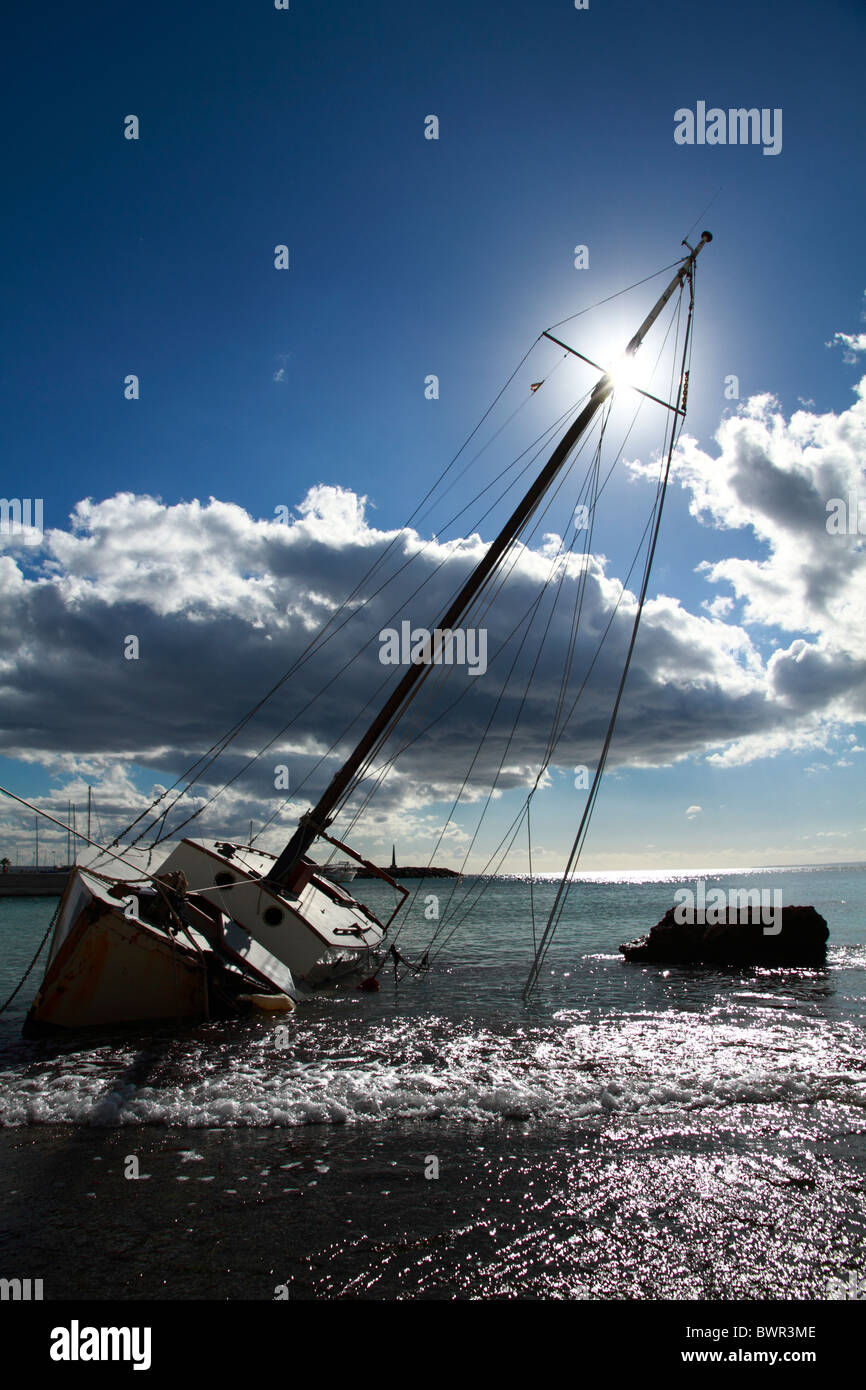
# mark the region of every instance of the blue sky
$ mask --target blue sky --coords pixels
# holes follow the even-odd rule
[[[165,507],[213,497],[267,523],[281,503],[294,510],[317,485],[367,496],[367,523],[385,533],[402,524],[540,330],[676,259],[683,234],[710,226],[716,239],[700,261],[698,321],[688,431],[706,458],[720,455],[712,435],[737,404],[724,399],[725,376],[739,377],[741,401],[771,392],[785,422],[803,405],[851,441],[858,355],[825,346],[837,332],[859,333],[864,291],[861,85],[866,17],[861,4],[733,3],[711,9],[683,3],[533,3],[316,5],[294,0],[288,13],[261,4],[148,5],[145,11],[95,4],[46,16],[20,5],[12,20],[12,70],[3,99],[10,145],[3,233],[5,495],[43,497],[46,530],[67,531],[73,507],[122,493],[159,498]],[[866,809],[857,754],[863,732],[855,685],[809,705],[810,738],[784,714],[764,756],[708,764],[709,724],[672,749],[672,766],[618,767],[600,802],[586,867],[659,863],[682,866],[866,857]],[[103,684],[105,711],[94,715],[87,657],[100,666],[106,624],[135,608],[135,551],[127,538],[128,583],[121,596],[104,565],[81,593],[68,549],[14,551],[20,574],[38,587],[66,575],[55,607],[34,589],[12,635],[24,656],[43,643],[38,665],[12,691],[2,740],[6,784],[58,808],[93,780],[113,830],[155,781],[166,782],[171,757],[142,762],[118,731],[136,723],[146,672]],[[709,582],[700,562],[765,561],[774,546],[717,497],[701,525],[689,509],[708,471],[694,468],[671,492],[652,592],[672,596],[693,616],[727,588]],[[210,742],[282,669],[277,649],[249,658],[248,681],[217,698],[218,664],[205,684],[163,692],[167,747],[192,751]],[[839,629],[839,615],[865,596],[861,579],[843,606],[817,617],[748,615],[745,589],[726,618],[744,626],[762,661],[802,636],[821,654],[856,665],[866,654]],[[697,104],[783,109],[783,148],[676,146],[673,112]],[[588,355],[629,337],[659,282],[561,331]],[[560,863],[576,821],[567,768],[535,805],[545,867]],[[396,834],[419,856],[428,844],[418,821],[395,801],[370,852]],[[212,650],[228,649],[255,612],[227,601],[225,629],[211,610]],[[185,583],[167,530],[163,588]],[[622,573],[627,544],[610,533],[608,574]],[[345,538],[346,590],[364,556]],[[256,788],[230,815],[259,819]],[[289,244],[291,270],[274,271],[274,244]],[[2,823],[8,844],[26,844],[14,815]],[[123,400],[123,378],[140,376],[141,400]],[[127,113],[140,116],[140,140],[122,138]],[[590,269],[574,270],[573,247],[589,245]],[[424,400],[426,374],[440,376],[440,400]],[[440,139],[423,139],[427,114],[439,116]],[[779,559],[779,587],[789,586],[789,548]],[[128,514],[113,534],[140,534]],[[256,578],[239,560],[233,584]],[[636,488],[622,478],[623,508]]]

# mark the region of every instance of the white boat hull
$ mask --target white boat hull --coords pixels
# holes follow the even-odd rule
[[[177,846],[162,866],[163,872],[183,871],[191,893],[206,900],[249,933],[252,939],[290,969],[295,982],[316,985],[367,969],[386,932],[383,926],[369,912],[336,885],[323,880],[317,866],[311,866],[312,877],[295,897],[276,890],[262,881],[273,866],[275,857],[264,852],[220,842],[184,840]]]

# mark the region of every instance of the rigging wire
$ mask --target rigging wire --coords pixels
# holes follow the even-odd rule
[[[682,416],[670,422],[670,439],[663,471],[638,604],[625,662],[601,753],[585,808],[545,927],[535,953],[535,957],[524,987],[522,996],[526,1001],[534,989],[565,907],[571,883],[570,876],[583,847],[610,748],[647,595],[651,569],[657,543],[674,450],[685,420]],[[682,404],[685,388],[687,366],[691,351],[691,333],[695,300],[694,271],[693,265],[688,278],[690,295],[680,371],[677,403]],[[679,297],[681,303],[683,288],[681,284]]]
[[[549,332],[558,327],[598,308],[650,281],[681,263],[684,258],[679,258],[629,286],[606,297],[549,326],[547,330]]]
[[[310,696],[307,701],[277,733],[247,759],[234,775],[219,787],[217,791],[178,824],[167,827],[167,815],[190,791],[192,787],[216,761],[221,756],[228,744],[224,744],[178,793],[170,805],[150,821],[130,843],[135,846],[161,822],[161,827],[153,843],[152,849],[163,840],[173,837],[194,820],[257,761],[345,672],[363,653],[370,641],[365,636],[362,644],[324,684]],[[493,485],[502,478],[532,449],[537,450],[473,525],[479,527],[494,507],[500,503],[523,474],[531,467],[544,445],[544,441],[566,420],[579,409],[584,398],[580,398],[538,436],[488,484],[446,523],[450,525]],[[431,540],[411,556],[386,580],[355,609],[343,621],[321,644],[319,650],[380,593],[411,563],[437,542]],[[388,622],[392,622],[448,562],[450,557],[447,553],[391,616]],[[113,846],[148,813],[143,812],[112,842]],[[273,690],[250,711],[245,723],[265,704]],[[360,713],[354,716],[344,732],[348,732],[360,717]],[[389,675],[382,684],[388,684]],[[332,748],[340,742],[338,737]],[[153,804],[162,800],[162,795]]]
[[[557,706],[557,716],[552,729],[551,734],[549,741],[549,747],[551,743],[555,746],[558,743],[564,732],[564,730],[568,723],[570,719],[577,701],[577,700],[574,701],[570,710],[569,709],[569,714],[565,721],[561,724],[559,728],[557,729],[556,725],[559,719],[564,701],[564,690],[567,689],[568,679],[567,672],[564,679],[564,684],[561,686],[560,695]],[[475,839],[480,829],[481,821],[486,813],[486,810],[490,803],[491,798],[498,780],[501,773],[502,767],[507,756],[508,750],[510,746],[511,741],[514,735],[520,716],[520,711],[519,709],[517,717],[513,726],[511,734],[504,750],[500,759],[500,762],[498,770],[486,802],[484,811],[483,811],[474,835],[472,843],[474,844]],[[530,810],[531,798],[532,794],[535,789],[535,786],[527,797],[525,806],[521,812],[516,819],[514,834],[516,834],[522,821],[522,818],[525,814],[528,824],[528,832],[530,836],[530,868],[531,866],[531,829]],[[537,945],[537,940],[535,936],[535,927],[534,904],[534,898],[532,886],[534,875],[530,872],[530,882],[531,904],[531,912],[533,928],[534,945]],[[638,554],[649,529],[652,519],[652,515],[644,529],[644,533],[638,548]],[[500,693],[500,700],[510,680],[511,675],[511,671],[510,671],[502,690]],[[612,623],[616,610],[616,608],[608,623],[604,636],[606,637]],[[432,940],[430,945],[432,945],[436,938],[436,936],[444,923],[440,923],[440,927],[437,927]],[[468,857],[471,852],[472,845],[471,844],[464,858],[464,868],[467,861]],[[635,559],[630,567],[628,576],[626,582],[627,583],[631,573],[637,558],[637,553]],[[524,643],[528,634],[528,628],[521,642],[520,647],[518,650],[518,654]],[[401,957],[400,959],[403,964],[410,968],[416,968],[412,967],[410,962],[405,961],[405,959]],[[540,769],[538,777],[536,779],[536,788],[538,785],[544,768]],[[444,833],[444,829],[447,828],[448,821],[450,821],[451,817],[450,815],[448,819],[445,826],[440,834],[439,844],[441,843],[442,833]],[[512,835],[506,848],[506,854],[514,839],[514,835]],[[429,946],[424,958],[425,965],[429,960]],[[450,931],[446,940],[453,936],[454,930],[456,930],[456,926],[454,926],[451,931]],[[483,743],[489,729],[490,725],[490,721],[488,721],[488,730],[485,730],[485,734],[482,738],[481,742]],[[666,342],[671,330],[670,324],[665,336],[665,342]],[[597,470],[596,468],[595,484],[597,491],[598,483]],[[508,837],[508,833],[506,831],[506,836],[504,836],[502,841],[500,841],[500,847],[504,841]],[[458,794],[457,801],[459,801],[462,795],[463,790],[461,787],[461,791]],[[591,515],[595,515],[595,503],[593,503]],[[585,567],[582,572],[582,576],[585,582],[586,572]],[[545,631],[547,632],[549,629],[551,619],[549,617],[547,627]],[[471,895],[471,891],[464,896],[464,902],[467,900],[465,899]],[[661,350],[660,348],[659,359],[664,349],[664,345],[663,344]],[[397,963],[397,959],[395,956],[395,973],[396,975]],[[538,657],[537,655],[535,664],[533,667],[533,672],[538,661]],[[629,434],[631,431],[631,427],[633,429],[634,419],[629,429]],[[573,548],[574,540],[569,547],[569,551]],[[387,771],[389,764],[386,764],[385,768],[382,772]],[[417,900],[417,894],[420,889],[416,889],[415,899]],[[355,812],[357,813],[353,819],[353,825],[356,818],[359,812]],[[593,666],[598,654],[598,652],[596,652],[596,656],[593,660]],[[515,663],[513,661],[511,670],[513,671]],[[524,702],[525,700],[527,691],[524,691]],[[478,895],[476,896],[476,902],[473,906],[477,905]],[[624,597],[624,592],[620,594],[620,598]],[[452,807],[451,815],[453,816],[454,807]],[[401,930],[403,925],[405,925],[405,919],[401,927],[398,931]],[[555,557],[555,561],[556,563],[560,557]],[[480,747],[479,748],[476,753],[476,758],[477,758]],[[369,799],[369,795],[365,800],[365,804]],[[569,644],[570,648],[574,645],[570,642]],[[452,888],[452,897],[455,890]],[[617,603],[617,609],[619,606],[619,599]],[[521,710],[522,710],[523,701],[521,702]],[[409,742],[414,741],[414,738],[409,740]],[[562,545],[560,545],[560,553],[562,549]],[[601,445],[599,441],[599,452]],[[618,457],[621,452],[622,451],[618,451]],[[610,471],[608,472],[608,479],[610,475]],[[586,682],[586,677],[584,681],[584,687]],[[673,431],[672,429],[672,441],[673,439]],[[580,692],[578,692],[578,700],[579,698]],[[459,883],[460,879],[458,878],[457,882]],[[636,413],[635,420],[637,417],[637,411]],[[464,787],[465,783],[466,779],[464,779]],[[442,945],[446,944],[444,941]],[[677,316],[677,322],[678,320],[678,314]],[[434,857],[435,855],[435,849],[434,851]],[[431,857],[431,863],[432,861],[432,856]],[[638,406],[638,411],[640,408]],[[538,523],[536,521],[536,526]],[[648,578],[648,573],[646,577]],[[488,861],[489,866],[490,861]],[[531,674],[530,679],[531,681]],[[471,766],[470,771],[471,773]],[[515,659],[516,662],[516,656]],[[527,688],[528,691],[528,685]],[[473,761],[474,764],[474,758]]]
[[[721,185],[713,195],[709,202],[704,209],[695,220],[685,235],[684,240],[687,244],[689,238],[694,230],[704,219],[709,210],[723,189]]]
[[[504,699],[521,653],[531,631],[532,626],[546,592],[548,584],[543,584],[531,608],[531,617],[515,653],[510,667],[489,716],[487,723],[464,775],[463,780],[430,857],[429,867],[440,847],[446,831],[463,796],[501,703]],[[476,824],[472,838],[465,851],[459,874],[463,873],[494,795],[520,719],[551,623],[561,588],[557,591],[548,621],[531,670],[527,679],[510,734],[501,752],[499,763]],[[413,742],[424,733],[426,729],[419,732],[398,751],[396,756],[403,752],[409,742]],[[503,647],[510,643],[512,632]],[[559,556],[554,558],[554,565],[558,564]],[[451,709],[441,714],[435,722]]]
[[[535,782],[526,799],[478,874],[478,882],[467,889],[455,912],[465,909],[462,916],[452,925],[445,917],[441,920],[428,946],[429,951],[443,927],[450,926],[450,930],[433,956],[434,961],[475,909],[510,851],[525,815],[528,802],[538,788],[547,766],[542,765],[536,777]],[[628,591],[627,587],[650,529],[654,508],[644,527],[618,596],[583,680],[573,700],[571,708],[552,752],[552,757],[586,687],[612,627],[620,607]],[[499,862],[493,867],[498,854]],[[471,901],[473,892],[477,895]]]
[[[525,546],[525,542],[521,542],[515,537],[502,559],[500,570],[505,562],[509,560],[509,571],[503,576],[500,571],[497,577],[497,590],[490,596],[483,612],[488,611],[496,596],[496,592],[500,591],[517,562],[521,552]],[[339,804],[344,805],[350,794],[353,786],[355,786],[368,775],[366,771],[372,760],[383,746],[398,720],[404,718],[405,710],[396,714],[388,729],[384,731],[368,756],[353,783],[347,790]],[[553,504],[568,475],[571,471],[589,437],[586,438],[573,456],[565,473],[559,480],[556,488],[548,498],[543,509],[540,514],[534,514],[535,520],[529,535],[530,540],[538,528],[547,512]],[[476,606],[484,596],[484,591],[480,591],[474,598],[472,603],[467,609],[464,617],[471,617]],[[550,579],[540,588],[538,600],[534,601],[536,606],[543,596]],[[404,748],[418,739],[425,730],[421,730],[405,744]],[[551,578],[555,568],[558,557],[554,557],[550,573]],[[462,696],[458,696],[449,708],[453,708]],[[386,770],[393,760],[393,756],[386,765]],[[508,640],[518,628],[515,628],[510,635]],[[464,687],[463,695],[469,687]],[[433,722],[438,722],[440,716]],[[529,612],[533,608],[531,604]]]
[[[542,763],[529,796],[537,789],[555,749],[569,724],[605,642],[620,604],[625,595],[625,587],[628,583],[644,542],[650,530],[658,503],[661,486],[660,478],[652,511],[645,526],[634,557],[628,571],[625,582],[613,611],[609,619],[585,676],[559,732],[556,736],[553,749]],[[461,918],[448,934],[443,945],[452,937],[457,929],[477,905],[490,882],[485,876],[510,832],[506,831],[502,839],[489,858],[481,872],[480,879],[481,886],[476,895],[475,899],[466,910]],[[665,336],[666,342],[675,321],[677,326],[676,341],[679,337],[679,322],[681,299],[680,294],[676,311],[672,317]],[[519,827],[521,811],[512,823],[515,827],[514,834],[502,854],[495,874],[510,849]],[[625,440],[615,456],[615,462],[621,455],[641,408],[639,406]],[[446,914],[437,927],[430,945],[447,923],[447,916],[448,908],[446,905]],[[468,888],[461,901],[461,907],[468,902],[475,890],[475,886]],[[453,899],[456,888],[455,884],[449,899],[449,905]],[[656,362],[656,367],[658,365],[664,345],[663,344]],[[672,366],[672,373],[675,373],[675,362]],[[667,425],[666,423],[665,440],[667,439]],[[608,474],[609,479],[614,464]],[[673,390],[673,380],[670,388]]]
[[[562,586],[558,586],[548,621],[537,650],[535,660],[527,678],[511,729],[501,754],[495,775],[471,839],[464,855],[461,872],[465,871],[467,863],[488,810],[498,783],[528,697],[530,687],[542,655],[544,644],[549,634]],[[601,426],[594,462],[594,476],[597,490],[600,457],[606,427],[610,412],[609,404]],[[576,607],[581,606],[588,573],[588,564],[584,563],[577,586]],[[523,646],[531,629],[531,623],[521,642],[502,692],[504,694]],[[588,549],[591,544],[591,535],[588,531],[583,558],[588,559]],[[470,773],[481,750],[480,744],[470,767]],[[465,787],[469,774],[462,785]],[[593,517],[596,508],[593,503]],[[489,723],[482,744],[489,729]],[[566,683],[569,677],[565,674]]]
[[[203,803],[178,824],[172,826],[170,830],[165,825],[167,810],[162,817],[163,827],[154,841],[154,845],[165,839],[175,837],[179,831],[194,820],[226,790],[238,780],[312,705],[358,660],[369,645],[369,638],[365,637],[362,644],[324,684],[318,688],[284,726],[254,753],[250,755],[245,763]],[[458,517],[511,469],[531,449],[535,448],[535,453],[529,457],[521,470],[507,485],[475,523],[479,527],[495,506],[499,505],[519,479],[533,464],[545,446],[545,442],[561,424],[579,409],[582,402],[589,393],[577,401],[538,436],[488,484],[456,514],[452,521]],[[449,561],[450,556],[447,552],[441,560],[392,614],[387,623],[393,623],[407,606]],[[369,596],[351,616],[355,616],[364,607],[395,578],[396,574],[390,577],[374,594]],[[344,731],[332,745],[332,750],[360,719],[362,711],[355,714]],[[152,825],[143,830],[131,843],[136,844],[152,829]],[[169,811],[187,794],[191,783],[175,799]],[[380,691],[391,679],[390,672],[379,686]],[[417,555],[411,557],[396,573],[399,574]],[[419,554],[427,550],[433,542],[428,542]],[[300,788],[296,788],[290,799],[294,800]],[[194,780],[199,780],[200,772]]]
[[[137,836],[133,843],[138,843],[159,821],[163,829],[154,844],[159,843],[165,829],[167,814],[153,815],[169,796],[184,784],[169,810],[199,781],[261,709],[291,677],[339,631],[349,619],[329,633],[329,629],[351,603],[425,506],[488,418],[541,339],[540,335],[522,357],[478,422],[407,520],[339,607],[327,620],[291,665],[258,702],[192,763],[118,834],[110,845],[114,847],[147,817],[151,817],[150,826]],[[593,305],[552,325],[557,327],[647,282],[671,267],[667,266]],[[355,616],[356,608],[348,617]]]
[[[361,768],[353,781],[347,789],[342,800],[341,804],[345,804],[346,800],[351,793],[354,787],[358,785],[361,780],[365,780],[368,775],[367,769],[369,768],[371,761],[376,755],[383,745],[383,744],[387,739],[398,718],[402,717],[402,713],[398,716],[396,716],[389,727],[380,737],[377,743],[368,756],[362,769]],[[563,413],[563,414],[555,424],[544,431],[544,435],[539,437],[534,443],[538,443],[538,440],[550,435],[553,431],[556,428],[566,419],[577,410],[581,402],[579,400],[576,404],[569,408],[569,410]],[[405,607],[423,586],[423,584],[416,589],[412,595],[410,595],[406,602],[397,612],[394,616],[394,619],[401,612],[405,611]],[[538,456],[544,446],[542,443],[536,450],[536,451],[532,458],[527,463],[526,467],[530,467],[532,463]],[[474,605],[478,603],[483,595],[481,594],[475,596],[472,606],[467,611],[467,613],[471,612]],[[360,716],[355,716],[348,727],[351,728]],[[552,498],[547,503],[544,509],[545,513],[551,504]],[[273,820],[276,816],[282,810],[281,806],[276,814],[269,819]],[[443,566],[441,565],[448,561],[443,560],[437,568],[437,570]],[[293,799],[297,794],[297,790],[300,788],[296,788],[291,799]],[[535,525],[533,528],[533,533],[539,523],[537,519]],[[338,738],[332,746],[332,748],[336,746],[336,743],[340,741]],[[504,492],[497,501],[498,502],[505,494]],[[515,558],[512,562],[512,564],[516,562],[516,554]],[[177,826],[175,827],[173,833],[176,833]],[[371,701],[368,701],[368,706],[371,702],[373,697],[371,697]],[[577,458],[580,451],[574,456]],[[332,677],[332,681],[337,678],[336,677]],[[351,660],[355,660],[352,658],[348,664],[351,664]],[[554,499],[556,495],[555,492],[553,495]],[[423,583],[427,583],[426,579]],[[312,699],[309,703],[313,703]],[[279,737],[278,733],[275,737]],[[285,801],[283,805],[287,804]],[[492,574],[491,579],[494,577]],[[389,679],[387,676],[386,681]],[[303,780],[306,781],[307,777]],[[271,822],[266,822],[267,824]]]
[[[453,711],[456,706],[467,694],[469,688],[467,684],[451,703],[424,726],[407,739],[401,747],[395,751],[379,772],[377,782],[356,810],[349,827],[345,834],[348,835],[375,792],[390,768],[406,749],[425,735],[438,723]],[[488,663],[489,667],[494,666],[499,656],[510,644],[513,638],[526,621],[529,620],[529,627],[521,642],[521,648],[525,641],[529,631],[555,572],[564,556],[561,543],[557,553],[552,559],[548,577],[541,584],[538,593],[530,605],[502,642]],[[430,868],[440,847],[448,826],[461,799],[470,775],[472,768],[484,741],[484,734],[480,741],[475,755],[461,787],[440,832],[438,839],[431,852],[427,867]],[[420,891],[420,881],[408,906],[403,921],[395,934],[395,940],[406,923]],[[535,532],[542,523],[547,507],[543,513],[538,517],[524,544],[528,544]],[[521,547],[517,547],[516,552],[509,568],[509,574],[516,564]],[[508,574],[504,574],[500,580],[499,593],[507,581]],[[499,697],[501,699],[510,678],[510,671]],[[573,549],[577,533],[575,533],[570,544],[568,554]],[[483,611],[487,611],[495,599],[494,594]],[[557,592],[554,602],[555,607],[561,588]],[[545,637],[552,618],[552,613],[545,631]],[[548,502],[548,508],[552,503],[556,494]],[[569,473],[573,465],[574,459],[568,468]],[[557,486],[557,492],[562,484]],[[540,650],[535,662],[540,655]]]
[[[527,814],[527,806],[534,792],[538,787],[547,765],[547,760],[540,767],[535,779],[534,785],[511,824],[479,873],[477,882],[467,888],[457,910],[465,908],[462,916],[452,926],[449,920],[449,911],[461,879],[455,879],[444,911],[426,949],[427,955],[446,926],[451,928],[440,949],[434,953],[433,961],[478,904],[490,885],[491,876],[495,876],[505,858],[510,851],[520,827],[523,816]],[[583,692],[587,685],[593,670],[610,631],[621,603],[626,595],[628,582],[650,528],[652,516],[645,525],[633,559],[629,567],[625,580],[580,687],[573,701],[568,714],[557,735],[549,757],[552,757],[572,717]],[[406,905],[406,913],[395,935],[395,940],[407,924],[418,897],[422,885],[420,881],[411,902]],[[428,868],[431,866],[456,806],[456,801],[451,810],[428,862]],[[449,713],[462,696],[461,694],[437,719]],[[547,585],[543,585],[539,597],[535,602],[535,608]],[[640,405],[628,433],[630,434],[640,409]],[[499,863],[492,867],[498,855]],[[415,738],[428,731],[424,729]],[[609,477],[615,462],[608,473]],[[462,795],[462,788],[457,799]]]
[[[529,880],[531,925],[534,951],[537,950],[536,923],[534,897],[534,881],[532,861],[531,801],[533,793],[531,791],[526,801],[527,845],[529,872]]]
[[[468,904],[462,918],[449,931],[443,946],[452,938],[455,932],[477,905],[490,883],[490,875],[495,876],[514,842],[530,799],[538,787],[546,769],[546,763],[542,763],[536,776],[534,785],[521,808],[498,844],[492,852],[478,875],[478,883],[470,886],[464,894],[460,907]],[[589,679],[606,640],[621,603],[626,594],[626,588],[650,527],[650,520],[647,520],[634,557],[627,573],[623,587],[611,613],[584,678],[561,729],[555,741],[551,756],[563,735]],[[461,881],[459,877],[453,884],[445,910],[428,944],[427,953],[431,949],[441,931],[449,924],[448,913],[455,894]],[[410,914],[416,902],[421,886],[420,882],[411,901],[407,906],[406,915],[399,927],[396,936],[407,925]],[[428,862],[428,869],[432,864],[448,824],[447,819]],[[438,717],[444,717],[462,697],[462,695]],[[640,410],[639,406],[626,437],[630,434]],[[498,865],[491,870],[494,860],[502,850]],[[535,602],[536,607],[547,586],[543,584],[539,597]],[[615,464],[615,462],[607,474],[608,480]],[[474,892],[476,895],[474,901],[469,902]],[[454,806],[448,818],[453,816]],[[509,831],[513,831],[509,840]],[[433,959],[439,954],[438,950]]]
[[[156,809],[170,792],[176,789],[216,749],[215,757],[219,756],[253,716],[281,687],[319,648],[318,644],[332,622],[360,591],[427,502],[488,418],[541,339],[540,335],[526,351],[484,413],[404,524],[394,536],[385,550],[372,564],[337,610],[328,619],[288,669],[246,716],[237,722],[201,756],[195,761],[112,841],[111,848],[115,847],[143,818]]]
[[[598,486],[598,480],[596,475],[595,482],[596,494],[593,498],[588,509],[592,522],[588,529],[584,547],[584,561],[576,591],[575,610],[572,629],[574,636],[569,645],[569,659],[560,681],[560,693],[557,708],[557,715],[552,725],[548,741],[548,747],[535,780],[535,784],[529,795],[532,796],[532,791],[536,790],[551,758],[573,715],[581,694],[587,683],[608,633],[619,604],[619,600],[607,625],[592,661],[579,691],[559,729],[555,725],[563,705],[569,679],[570,670],[573,663],[574,643],[576,639],[575,618],[577,618],[577,623],[579,627],[579,615],[582,608],[583,596],[585,591],[589,568],[587,561],[587,557],[591,550],[592,536],[592,528],[596,515],[598,498],[606,486],[616,465],[624,450],[639,415],[643,402],[643,398],[639,403],[631,422],[619,448],[614,455],[613,461],[600,488]],[[498,779],[504,759],[517,728],[522,712],[529,686],[533,680],[543,646],[547,638],[561,591],[561,585],[557,591],[544,633],[542,635],[535,661],[527,679],[526,689],[515,719],[505,752],[500,760],[500,767],[491,790],[491,796]],[[436,843],[429,857],[428,868],[431,866],[441,845],[448,826],[463,795],[468,777],[467,775],[448,816],[443,825]],[[563,552],[563,545],[561,541],[558,553],[554,558],[550,576],[542,584],[538,599],[528,612],[533,612],[533,621],[538,608],[538,603],[543,596],[555,569],[559,566],[560,562],[566,560],[566,555],[571,553],[574,547],[575,535],[565,555]],[[457,882],[452,886],[445,912],[430,943],[432,945],[439,931],[447,924],[448,912],[457,888]],[[406,912],[402,922],[396,933],[397,937],[407,923],[417,900],[421,885],[419,884],[411,901],[406,906]],[[672,314],[671,319],[665,334],[664,340],[660,346],[653,371],[654,375],[663,354],[667,340],[670,335],[676,316]],[[626,578],[627,584],[644,539],[649,529],[649,520],[646,525],[637,551]],[[466,692],[465,688],[453,703],[438,716],[434,723],[452,710]],[[490,801],[490,795],[488,795],[484,810],[478,823],[473,838],[474,842]],[[486,873],[499,848],[497,846],[481,873]],[[473,766],[489,729],[489,723],[488,728],[482,736],[473,762]],[[357,811],[352,823],[358,818],[360,811],[364,809],[369,799],[369,796]],[[508,577],[507,573],[503,578],[500,585],[500,592]],[[516,626],[503,646],[507,645],[517,628]],[[462,900],[465,902],[473,890],[469,889]],[[592,469],[587,475],[585,482],[587,485],[592,475]],[[421,734],[417,734],[404,745],[406,747]],[[465,870],[468,852],[460,869]],[[425,733],[433,724],[428,724],[425,729],[419,732]],[[404,749],[398,749],[395,758],[401,754]],[[539,522],[538,521],[532,531],[536,530]],[[573,465],[569,465],[570,472]],[[387,771],[387,764],[383,771]],[[557,491],[562,484],[560,482]],[[528,632],[524,637],[524,642]]]

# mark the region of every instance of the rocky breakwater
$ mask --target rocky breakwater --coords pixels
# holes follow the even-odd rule
[[[382,871],[397,879],[404,878],[460,878],[458,871],[447,868],[439,867],[404,866],[395,868],[387,865]],[[356,875],[356,879],[371,878],[377,877],[372,872],[361,868]]]

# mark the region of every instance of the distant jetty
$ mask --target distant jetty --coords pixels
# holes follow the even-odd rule
[[[380,871],[388,874],[393,878],[458,878],[462,876],[456,871],[448,868],[411,866],[398,866],[396,860],[396,846],[392,844],[392,855],[391,862],[387,869],[383,867]],[[361,866],[356,875],[356,879],[373,878],[377,875]]]
[[[829,932],[826,920],[811,906],[788,906],[778,908],[779,918],[769,929],[759,910],[723,909],[719,912],[691,912],[684,921],[678,920],[679,909],[671,908],[646,936],[619,946],[626,960],[659,964],[740,966],[747,965],[816,966],[824,963]]]
[[[439,867],[400,866],[389,865],[387,869],[380,870],[395,878],[457,878],[461,875],[453,869]],[[361,867],[357,872],[356,879],[372,878],[377,877],[372,872]]]
[[[0,897],[61,896],[70,871],[68,867],[54,868],[43,867],[21,868],[11,866],[0,874]]]

